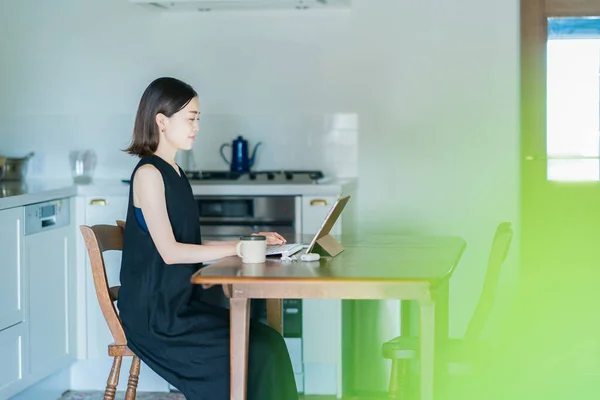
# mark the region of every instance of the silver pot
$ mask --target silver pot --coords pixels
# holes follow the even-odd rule
[[[27,172],[27,167],[30,159],[31,159],[35,153],[31,152],[25,156],[21,158],[7,157],[0,157],[0,181],[21,181],[25,180]]]
[[[0,182],[0,198],[13,196],[27,193],[27,185],[25,182],[11,181],[7,181],[3,182]]]

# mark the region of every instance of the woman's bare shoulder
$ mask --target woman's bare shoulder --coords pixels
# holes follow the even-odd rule
[[[143,180],[149,180],[160,179],[162,182],[162,177],[160,172],[154,165],[150,164],[144,164],[137,169],[133,177]]]
[[[138,208],[141,204],[139,199],[149,196],[153,196],[164,192],[163,178],[159,170],[154,165],[146,164],[139,167],[134,175],[133,185],[134,205]]]

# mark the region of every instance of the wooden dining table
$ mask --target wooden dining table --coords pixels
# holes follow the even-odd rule
[[[191,278],[192,284],[211,285],[221,285],[230,302],[231,400],[246,400],[249,319],[251,299],[267,299],[267,316],[269,325],[282,332],[282,299],[392,299],[417,301],[419,310],[420,372],[420,400],[434,400],[434,372],[442,371],[435,353],[436,338],[445,338],[448,334],[448,282],[459,261],[466,246],[465,241],[458,237],[427,237],[384,235],[370,236],[342,236],[338,238],[345,250],[333,258],[324,256],[317,262],[283,261],[279,258],[267,257],[266,263],[244,264],[238,256],[228,257],[199,269]],[[308,243],[312,237],[296,237],[291,239]]]

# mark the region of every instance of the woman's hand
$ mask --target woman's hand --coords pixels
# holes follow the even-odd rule
[[[284,244],[287,242],[284,237],[275,232],[259,232],[251,235],[265,236],[267,240],[267,245],[279,245]]]

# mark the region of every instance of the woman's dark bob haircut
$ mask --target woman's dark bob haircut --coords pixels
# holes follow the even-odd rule
[[[157,149],[159,141],[159,129],[156,123],[155,118],[157,114],[161,113],[168,117],[170,117],[185,107],[197,94],[195,90],[189,85],[177,79],[169,77],[162,77],[153,81],[146,89],[141,98],[137,112],[134,127],[132,141],[128,148],[123,151],[141,157],[153,154]]]

